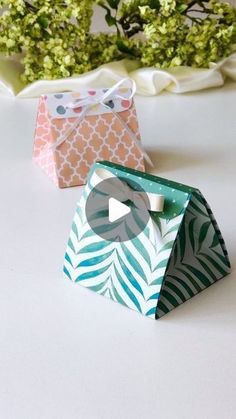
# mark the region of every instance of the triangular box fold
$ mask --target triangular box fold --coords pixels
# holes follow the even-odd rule
[[[65,255],[64,270],[65,276],[75,282],[151,318],[158,319],[171,310],[200,292],[228,274],[230,270],[229,259],[223,239],[212,212],[205,199],[197,189],[112,163],[104,161],[93,165],[90,172],[87,183],[77,207],[72,226]],[[143,191],[164,195],[165,203],[163,212],[151,212],[151,221],[141,233],[131,240],[123,243],[114,242],[107,242],[91,230],[86,218],[85,207],[88,196],[92,188],[94,171],[98,168],[104,168],[131,186],[135,184],[140,186]]]

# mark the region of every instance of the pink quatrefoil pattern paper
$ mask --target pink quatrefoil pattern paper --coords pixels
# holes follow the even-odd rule
[[[143,171],[145,170],[143,155],[132,139],[125,125],[133,132],[137,140],[140,141],[140,135],[135,106],[133,100],[128,100],[129,94],[129,89],[121,88],[122,99],[107,102],[106,108],[99,104],[94,104],[75,129],[71,129],[82,111],[78,101],[87,96],[101,95],[101,89],[88,90],[84,89],[75,93],[63,93],[44,95],[40,97],[33,153],[33,159],[44,171],[48,176],[58,187],[63,188],[85,184],[91,165],[97,161],[106,160]],[[77,101],[79,106],[74,109],[68,108],[66,104]],[[66,140],[56,147],[52,145],[65,136]],[[119,113],[119,118],[114,114]],[[120,119],[124,120],[124,125]]]

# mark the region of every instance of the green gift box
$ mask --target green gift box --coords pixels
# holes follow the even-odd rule
[[[227,275],[230,271],[230,264],[224,241],[209,205],[199,190],[194,188],[165,179],[108,162],[101,162],[93,165],[90,172],[87,183],[77,207],[70,234],[64,261],[64,273],[67,278],[149,317],[158,319],[176,307]],[[150,220],[138,234],[125,241],[107,240],[94,230],[87,218],[86,205],[94,187],[93,183],[98,169],[102,169],[119,179],[129,190],[144,191],[150,194],[164,197],[164,208],[160,211],[152,211],[146,208],[150,215]],[[97,219],[101,215],[97,209]],[[109,228],[114,228],[111,222]]]

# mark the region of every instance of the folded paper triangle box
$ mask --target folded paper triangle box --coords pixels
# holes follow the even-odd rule
[[[43,95],[40,99],[35,134],[33,157],[34,161],[39,165],[53,182],[61,188],[85,184],[90,167],[94,162],[105,159],[117,163],[124,164],[128,167],[145,171],[144,158],[151,164],[152,163],[142,148],[136,110],[133,98],[136,88],[134,82],[128,79],[124,79],[108,89],[81,89],[77,92]]]
[[[168,180],[108,162],[101,162],[93,165],[81,198],[78,204],[68,242],[64,263],[64,273],[66,277],[77,283],[143,314],[151,318],[159,318],[228,274],[230,270],[230,263],[224,242],[210,207],[199,190]],[[118,178],[118,199],[125,201],[120,194],[124,192],[129,200],[138,195],[139,201],[144,203],[140,190],[144,191],[149,199],[149,203],[142,204],[144,213],[148,212],[149,219],[141,231],[135,236],[130,235],[130,240],[121,241],[104,239],[103,234],[97,234],[87,218],[86,205],[92,192],[98,183],[98,172],[110,173],[111,179]],[[99,222],[99,217],[104,217],[104,213],[95,208],[95,217]],[[128,229],[131,223],[127,223],[124,228]],[[104,224],[104,230],[108,227]],[[113,227],[111,222],[111,232]]]

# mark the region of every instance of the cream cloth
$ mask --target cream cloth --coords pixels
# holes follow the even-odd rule
[[[118,62],[114,62],[104,65],[93,71],[81,75],[68,78],[50,81],[44,80],[35,82],[25,87],[20,80],[20,74],[22,67],[17,60],[0,57],[0,93],[3,93],[21,98],[26,98],[39,97],[41,94],[65,91],[75,91],[79,88],[84,87],[100,88],[105,86],[110,87],[120,80],[126,77],[130,77],[137,83],[137,94],[151,96],[157,95],[164,90],[167,90],[176,93],[182,93],[200,90],[215,87],[222,86],[226,78],[236,81],[236,51],[234,53],[216,64],[212,63],[208,69],[197,69],[190,67],[177,67],[166,71],[153,68],[141,68],[139,63],[131,60],[123,60]]]

